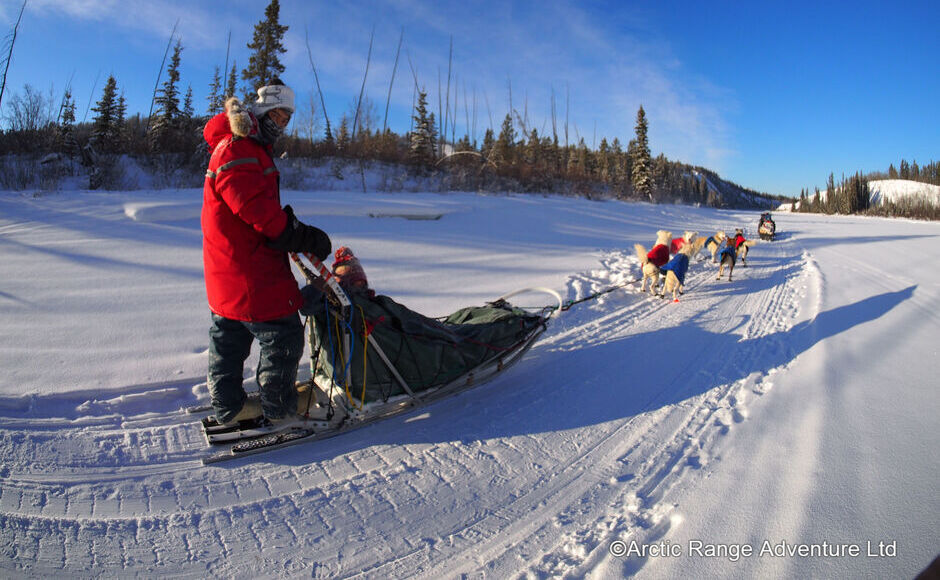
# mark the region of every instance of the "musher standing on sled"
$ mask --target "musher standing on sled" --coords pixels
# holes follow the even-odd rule
[[[208,302],[212,317],[207,382],[217,421],[224,424],[258,416],[258,409],[244,408],[247,397],[242,385],[244,363],[254,339],[261,345],[257,376],[264,422],[274,424],[295,418],[297,406],[296,373],[304,346],[303,325],[297,311],[304,302],[289,264],[287,252],[311,252],[323,261],[331,252],[331,241],[325,232],[297,220],[290,205],[282,209],[279,194],[279,175],[272,159],[273,145],[289,122],[294,109],[294,92],[277,79],[258,89],[258,99],[248,112],[234,96],[226,102],[226,111],[211,118],[203,132],[212,153],[207,170],[201,219],[205,276]]]

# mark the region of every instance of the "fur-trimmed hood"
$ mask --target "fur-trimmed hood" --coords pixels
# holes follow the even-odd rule
[[[204,129],[204,137],[211,151],[223,140],[230,136],[241,138],[258,133],[258,122],[254,115],[235,97],[230,97],[225,104],[225,112],[214,116],[207,123]]]

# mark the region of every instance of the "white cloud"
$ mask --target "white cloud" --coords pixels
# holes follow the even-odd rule
[[[182,38],[184,48],[202,49],[221,46],[223,52],[229,28],[233,27],[233,17],[242,15],[230,11],[212,10],[197,3],[180,0],[30,0],[26,10],[42,16],[60,16],[94,22],[113,27],[115,33],[147,34],[157,40],[167,40],[178,21],[177,36]],[[251,34],[250,24],[237,24],[238,28],[247,27],[246,37]]]

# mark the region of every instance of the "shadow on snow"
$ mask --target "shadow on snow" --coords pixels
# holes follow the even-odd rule
[[[813,319],[799,323],[786,331],[744,340],[732,333],[712,333],[693,323],[633,335],[575,350],[549,352],[547,348],[534,348],[527,359],[501,378],[461,395],[309,447],[307,451],[271,455],[266,459],[289,464],[325,460],[370,446],[496,439],[583,428],[630,417],[683,401],[718,387],[785,365],[820,342],[865,323],[876,320],[912,296],[916,285],[899,291],[885,293],[821,313]]]

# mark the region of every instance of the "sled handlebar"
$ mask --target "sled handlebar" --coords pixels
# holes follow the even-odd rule
[[[312,272],[302,261],[297,253],[290,253],[291,258],[298,266],[309,280],[312,280],[312,276],[318,276],[327,286],[339,303],[344,312],[348,310],[352,305],[348,296],[331,272],[326,267],[315,255],[309,252],[301,254],[308,259],[316,271]]]

